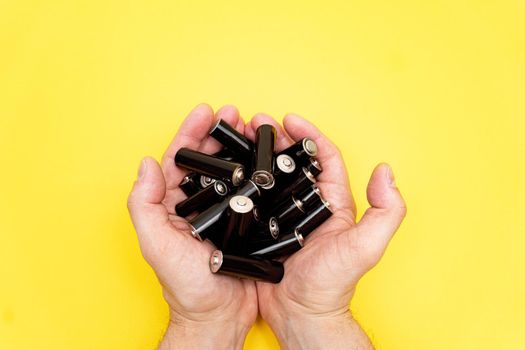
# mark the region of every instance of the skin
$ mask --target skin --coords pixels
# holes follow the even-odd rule
[[[215,113],[207,104],[201,104],[194,108],[183,123],[159,164],[154,159],[147,157],[141,162],[138,177],[128,199],[128,205],[144,258],[153,268],[163,288],[163,293],[170,309],[170,324],[158,349],[182,349],[192,345],[205,349],[240,349],[259,312],[272,329],[283,349],[363,349],[372,348],[371,342],[348,310],[358,280],[379,261],[392,237],[406,214],[406,206],[396,186],[391,168],[386,164],[379,164],[372,173],[367,190],[367,195],[370,206],[359,222],[355,222],[356,210],[344,164],[339,150],[314,126],[297,115],[289,114],[284,119],[284,129],[272,118],[264,114],[258,114],[245,126],[235,106],[225,106]],[[184,219],[173,214],[174,204],[186,197],[177,186],[185,172],[174,165],[173,158],[178,148],[187,147],[208,153],[217,151],[221,146],[208,136],[208,130],[221,117],[253,141],[258,125],[273,124],[277,131],[276,150],[281,150],[304,137],[310,137],[317,143],[319,150],[318,159],[323,167],[317,184],[335,214],[308,237],[304,247],[284,261],[285,275],[280,284],[273,284],[243,280],[212,274],[208,266],[209,257],[214,248],[209,242],[200,242],[192,237]]]

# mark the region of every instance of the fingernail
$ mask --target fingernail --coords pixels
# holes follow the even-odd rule
[[[146,159],[143,159],[140,164],[137,177],[138,177],[138,180],[142,180],[144,177],[146,173],[147,169],[147,164]]]
[[[395,178],[391,167],[389,166],[391,165],[387,165],[387,177],[388,183],[390,187],[394,188],[396,187]]]

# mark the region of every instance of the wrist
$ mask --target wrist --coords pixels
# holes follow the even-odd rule
[[[282,349],[317,349],[321,348],[336,349],[374,349],[368,337],[348,310],[342,313],[333,315],[299,315],[287,314],[281,315],[268,324],[274,332]]]
[[[193,347],[200,349],[242,349],[243,344],[247,334],[250,329],[250,326],[242,324],[234,320],[230,320],[226,319],[222,320],[196,321],[178,318],[176,319],[171,319],[162,341],[158,350],[186,349]]]

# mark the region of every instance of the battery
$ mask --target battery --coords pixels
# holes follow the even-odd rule
[[[333,213],[330,207],[330,204],[326,201],[322,200],[320,204],[303,218],[295,224],[295,230],[299,233],[305,238],[314,230],[329,218]]]
[[[234,252],[241,253],[246,250],[246,236],[254,221],[254,211],[253,213],[254,206],[253,202],[248,196],[237,195],[230,198],[229,203],[229,207],[227,211],[227,222],[224,233],[221,249],[226,253]]]
[[[254,257],[243,257],[223,254],[220,250],[216,250],[211,253],[209,265],[212,272],[241,278],[245,278],[260,281],[274,283],[279,283],[282,279],[284,275],[284,267],[282,263],[278,261],[270,260]]]
[[[299,164],[303,165],[307,163],[309,158],[317,156],[318,150],[317,145],[312,139],[305,137],[292,145],[278,154],[286,154],[290,156]]]
[[[215,181],[213,185],[205,188],[196,193],[192,196],[178,203],[175,207],[176,214],[181,217],[185,217],[192,213],[196,211],[200,211],[210,205],[216,203],[220,201],[227,195],[229,190],[227,186],[224,182],[220,181]]]
[[[209,237],[213,242],[214,244],[219,245],[222,241],[222,237],[218,237],[216,232],[214,235],[212,231],[221,231],[218,226],[221,224],[221,220],[226,210],[229,206],[229,197],[226,197],[225,199],[211,206],[190,220],[189,221],[191,228],[191,232],[194,237],[202,241]],[[258,187],[253,182],[248,180],[242,186],[238,187],[234,195],[240,195],[248,197],[253,200],[259,197],[260,191]]]
[[[285,201],[277,207],[273,216],[278,224],[279,230],[286,232],[287,229],[294,223],[298,221],[303,216],[305,212],[303,203],[292,195]]]
[[[315,177],[316,177],[322,172],[322,168],[320,164],[316,158],[310,158],[307,165],[306,166],[307,170]]]
[[[200,191],[202,188],[198,182],[200,177],[199,175],[194,173],[190,173],[183,178],[179,184],[179,188],[186,194],[186,196],[190,197]]]
[[[254,159],[254,169],[252,176],[252,180],[259,186],[264,189],[268,189],[272,188],[274,184],[273,169],[273,156],[276,134],[275,128],[271,125],[267,124],[263,124],[258,127],[256,133],[256,139]]]
[[[222,119],[219,119],[209,132],[210,136],[211,136],[218,141],[223,145],[229,149],[233,154],[236,154],[243,158],[251,158],[253,150],[253,143],[231,126]]]
[[[304,211],[308,212],[320,205],[323,200],[319,188],[315,184],[301,192],[297,195],[303,206]]]
[[[304,239],[302,235],[294,229],[294,232],[287,234],[283,236],[275,243],[262,249],[256,251],[250,254],[252,256],[257,256],[267,258],[275,258],[292,254],[297,251],[301,249],[304,245]]]
[[[295,171],[298,169],[294,160],[291,156],[285,154],[281,154],[275,158],[274,173],[273,173],[275,181],[280,186],[285,184],[283,183],[289,183],[294,176]]]
[[[176,165],[210,177],[224,180],[236,186],[240,185],[244,177],[244,168],[241,164],[229,161],[186,148],[182,148],[175,154],[175,163]]]

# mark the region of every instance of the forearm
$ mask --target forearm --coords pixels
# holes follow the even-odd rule
[[[301,349],[374,349],[368,337],[356,321],[349,313],[335,317],[286,318],[281,321],[279,325],[270,325],[276,335],[282,349],[292,350]]]
[[[157,349],[161,350],[188,349],[242,349],[245,338],[250,328],[227,322],[220,324],[215,323],[197,324],[189,322],[179,323],[170,322],[163,338]]]

